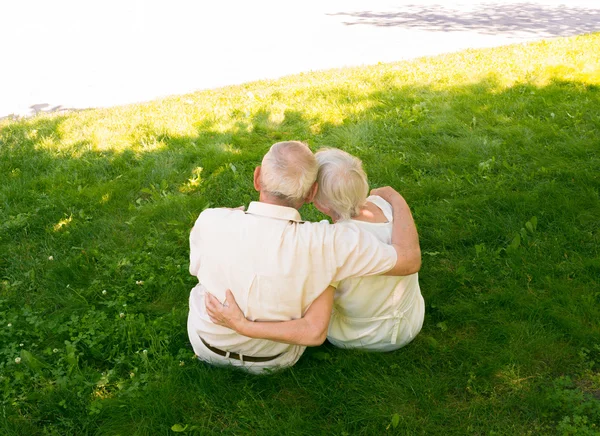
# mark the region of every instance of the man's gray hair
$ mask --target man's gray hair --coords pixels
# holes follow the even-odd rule
[[[329,208],[333,213],[337,214],[340,220],[347,220],[357,215],[361,207],[365,204],[369,189],[367,177],[363,169],[361,160],[339,149],[328,148],[321,150],[315,154],[319,167],[317,180],[319,185],[317,193],[314,200]]]
[[[262,190],[283,200],[292,205],[304,200],[308,195],[317,177],[318,165],[315,156],[305,143],[297,141],[276,142],[262,160],[260,181]]]

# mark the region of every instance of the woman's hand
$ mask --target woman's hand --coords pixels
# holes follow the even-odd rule
[[[214,296],[206,291],[205,296],[205,304],[208,315],[213,323],[229,328],[238,332],[239,334],[241,328],[245,322],[248,322],[238,305],[232,292],[228,289],[226,292],[226,300],[222,303]]]

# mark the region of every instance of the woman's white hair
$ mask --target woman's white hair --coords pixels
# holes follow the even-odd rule
[[[318,165],[315,156],[305,143],[297,141],[287,141],[274,144],[262,160],[260,180],[262,190],[285,201],[291,205],[295,205],[307,197],[317,177]]]
[[[367,177],[363,169],[361,160],[339,149],[328,148],[321,150],[315,154],[319,167],[317,180],[319,185],[317,193],[314,200],[327,207],[342,220],[350,219],[358,214],[361,206],[365,204],[369,189]]]

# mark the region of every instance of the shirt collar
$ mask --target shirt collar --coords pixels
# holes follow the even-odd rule
[[[262,202],[253,201],[248,206],[247,213],[255,215],[298,222],[302,222],[302,220],[298,210],[290,207],[275,205]]]

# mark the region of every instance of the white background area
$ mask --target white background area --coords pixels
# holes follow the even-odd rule
[[[48,105],[41,109],[102,107],[150,100],[158,97],[314,70],[388,62],[472,48],[488,47],[600,30],[600,0],[538,1],[463,1],[315,0],[291,1],[113,0],[92,1],[70,0],[19,0],[2,2],[0,6],[0,116],[33,114],[32,105]]]

